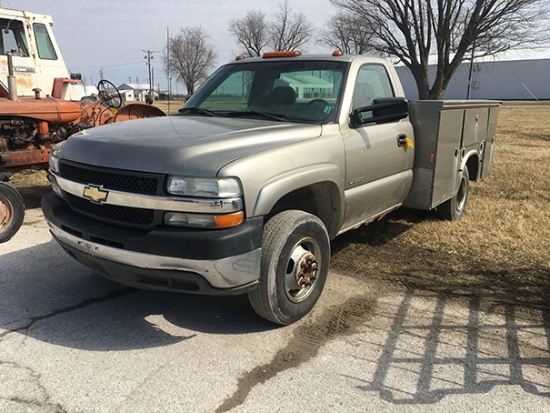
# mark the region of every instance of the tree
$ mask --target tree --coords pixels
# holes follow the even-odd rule
[[[371,46],[381,53],[397,57],[411,72],[416,82],[420,99],[441,99],[453,75],[463,61],[484,56],[493,55],[517,46],[531,43],[541,36],[538,23],[547,15],[547,1],[543,0],[330,0],[340,10],[349,12],[364,20],[366,24],[377,28],[377,35]],[[431,86],[428,76],[428,66],[431,52],[436,54],[436,66],[435,77]]]
[[[207,35],[201,27],[192,27],[188,28],[181,28],[179,33],[176,37],[169,39],[169,57],[164,55],[164,62],[169,72],[174,75],[185,84],[188,94],[193,94],[195,90],[196,85],[207,77],[209,68],[213,65],[216,58],[216,54],[212,46],[207,43]]]
[[[346,54],[363,54],[374,50],[370,43],[376,34],[376,29],[372,26],[367,24],[364,20],[349,12],[340,12],[333,16],[328,24],[328,30],[324,36],[320,38],[318,42],[339,50]]]
[[[271,24],[270,33],[270,43],[274,51],[289,50],[296,50],[301,46],[305,45],[310,39],[313,33],[313,26],[309,21],[303,12],[297,13],[293,13],[288,3],[288,0],[283,0],[279,5],[279,12],[276,21]]]
[[[266,17],[264,13],[260,11],[248,11],[244,17],[240,19],[235,19],[230,22],[229,31],[236,39],[238,44],[245,48],[247,56],[261,56],[263,48],[267,46],[268,32],[267,27]]]

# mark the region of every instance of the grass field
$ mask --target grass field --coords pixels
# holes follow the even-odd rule
[[[400,210],[383,220],[342,235],[332,242],[332,269],[341,273],[378,282],[398,283],[424,289],[448,292],[452,294],[475,294],[501,301],[521,302],[536,306],[550,307],[550,104],[521,104],[507,103],[500,109],[492,174],[486,181],[472,184],[466,213],[461,220],[454,222],[440,221],[434,214]],[[38,207],[41,195],[50,189],[44,171],[25,171],[14,176],[12,183],[23,195],[28,207]],[[183,102],[170,102],[170,112],[176,112]],[[167,110],[165,101],[162,109]]]

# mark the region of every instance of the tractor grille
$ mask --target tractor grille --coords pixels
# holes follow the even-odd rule
[[[162,188],[165,177],[161,175],[105,169],[78,164],[66,161],[60,161],[60,176],[66,179],[83,184],[92,184],[112,190],[117,190],[131,193],[151,195],[162,194]],[[113,205],[93,203],[86,199],[65,192],[65,199],[73,210],[98,221],[119,226],[140,229],[151,229],[155,227],[163,212],[150,209],[140,208],[135,208]]]

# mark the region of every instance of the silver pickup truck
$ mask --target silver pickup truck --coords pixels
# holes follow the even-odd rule
[[[252,307],[260,316],[279,324],[290,324],[310,312],[321,294],[329,271],[330,240],[342,233],[382,217],[401,206],[437,211],[444,219],[457,219],[464,213],[470,181],[480,180],[490,173],[499,102],[483,101],[407,101],[393,65],[381,58],[335,54],[307,56],[294,52],[275,52],[256,58],[240,59],[219,68],[174,116],[143,119],[95,128],[76,134],[57,146],[51,154],[49,176],[54,192],[43,196],[42,207],[54,238],[72,257],[106,277],[132,287],[190,293],[226,295],[248,293]]]

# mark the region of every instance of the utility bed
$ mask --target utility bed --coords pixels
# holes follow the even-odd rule
[[[409,101],[410,118],[415,134],[415,146],[414,177],[412,186],[404,205],[413,208],[427,210],[433,209],[456,194],[460,167],[465,159],[471,159],[470,178],[476,181],[488,177],[491,171],[495,135],[500,101],[478,100],[440,100],[436,101]],[[479,167],[473,161],[479,159]]]

